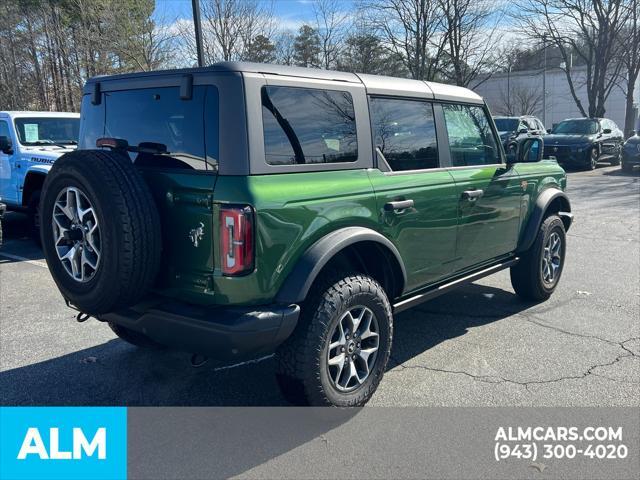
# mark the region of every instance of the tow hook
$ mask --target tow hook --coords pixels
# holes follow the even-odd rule
[[[87,314],[83,312],[79,312],[76,317],[76,321],[79,323],[82,323],[91,318],[91,315]]]
[[[193,354],[191,357],[190,362],[192,367],[197,368],[201,367],[207,363],[208,361],[208,357],[206,357],[200,354]]]

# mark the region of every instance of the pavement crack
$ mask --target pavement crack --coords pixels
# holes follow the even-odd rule
[[[526,321],[541,327],[556,331],[564,334],[578,337],[583,338],[588,338],[596,340],[601,341],[610,345],[616,345],[620,346],[624,349],[627,350],[622,344],[634,339],[629,339],[622,342],[618,342],[597,336],[593,335],[579,333],[566,330],[560,327],[556,327],[538,319],[534,315],[521,313],[521,314],[525,319]]]
[[[495,384],[506,383],[521,386],[528,390],[530,385],[537,385],[550,384],[568,380],[580,380],[592,375],[607,378],[617,381],[603,375],[594,373],[595,369],[611,366],[615,364],[624,358],[634,357],[633,353],[619,354],[615,359],[609,362],[594,364],[588,367],[588,369],[579,375],[564,375],[556,378],[541,380],[519,381],[499,376],[491,375],[478,375],[462,370],[453,370],[433,367],[425,365],[404,365],[394,360],[402,370],[409,369],[416,369],[448,374],[463,375],[471,378],[476,381]],[[625,382],[628,383],[638,383],[636,382]]]

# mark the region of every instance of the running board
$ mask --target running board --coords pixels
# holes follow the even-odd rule
[[[420,293],[394,304],[393,307],[394,313],[399,313],[414,306],[442,295],[462,285],[475,281],[499,271],[510,267],[518,263],[520,258],[516,257],[511,259],[459,278],[447,283],[442,284],[424,292]]]

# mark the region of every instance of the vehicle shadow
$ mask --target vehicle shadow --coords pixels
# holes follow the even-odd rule
[[[638,168],[635,169],[631,171],[625,171],[620,168],[620,169],[613,170],[604,172],[604,175],[611,176],[633,177],[637,177],[640,176],[640,169]]]
[[[279,406],[288,405],[279,392],[275,379],[275,360],[271,357],[232,366],[210,362],[199,368],[191,367],[188,354],[163,350],[147,350],[135,348],[118,339],[113,339],[105,343],[37,363],[0,372],[0,405],[115,405],[138,406]],[[397,316],[395,320],[394,343],[389,370],[449,339],[465,335],[469,329],[496,321],[517,313],[529,307],[510,292],[478,284],[471,284]]]
[[[25,214],[17,212],[7,212],[2,219],[3,239],[3,244],[0,248],[0,259],[5,263],[16,262],[27,260],[41,260],[44,258],[43,253],[39,246],[35,243],[30,234],[28,218]]]

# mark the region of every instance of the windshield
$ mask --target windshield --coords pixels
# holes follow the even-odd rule
[[[495,123],[497,130],[502,132],[509,131],[517,131],[519,123],[519,119],[515,118],[495,118]]]
[[[553,128],[552,133],[555,134],[579,134],[583,135],[588,134],[594,134],[598,132],[598,122],[594,120],[570,120],[562,121]]]
[[[60,146],[77,145],[79,134],[79,118],[43,117],[37,117],[33,118],[19,118],[15,120],[15,126],[20,143],[25,146],[56,145]]]

